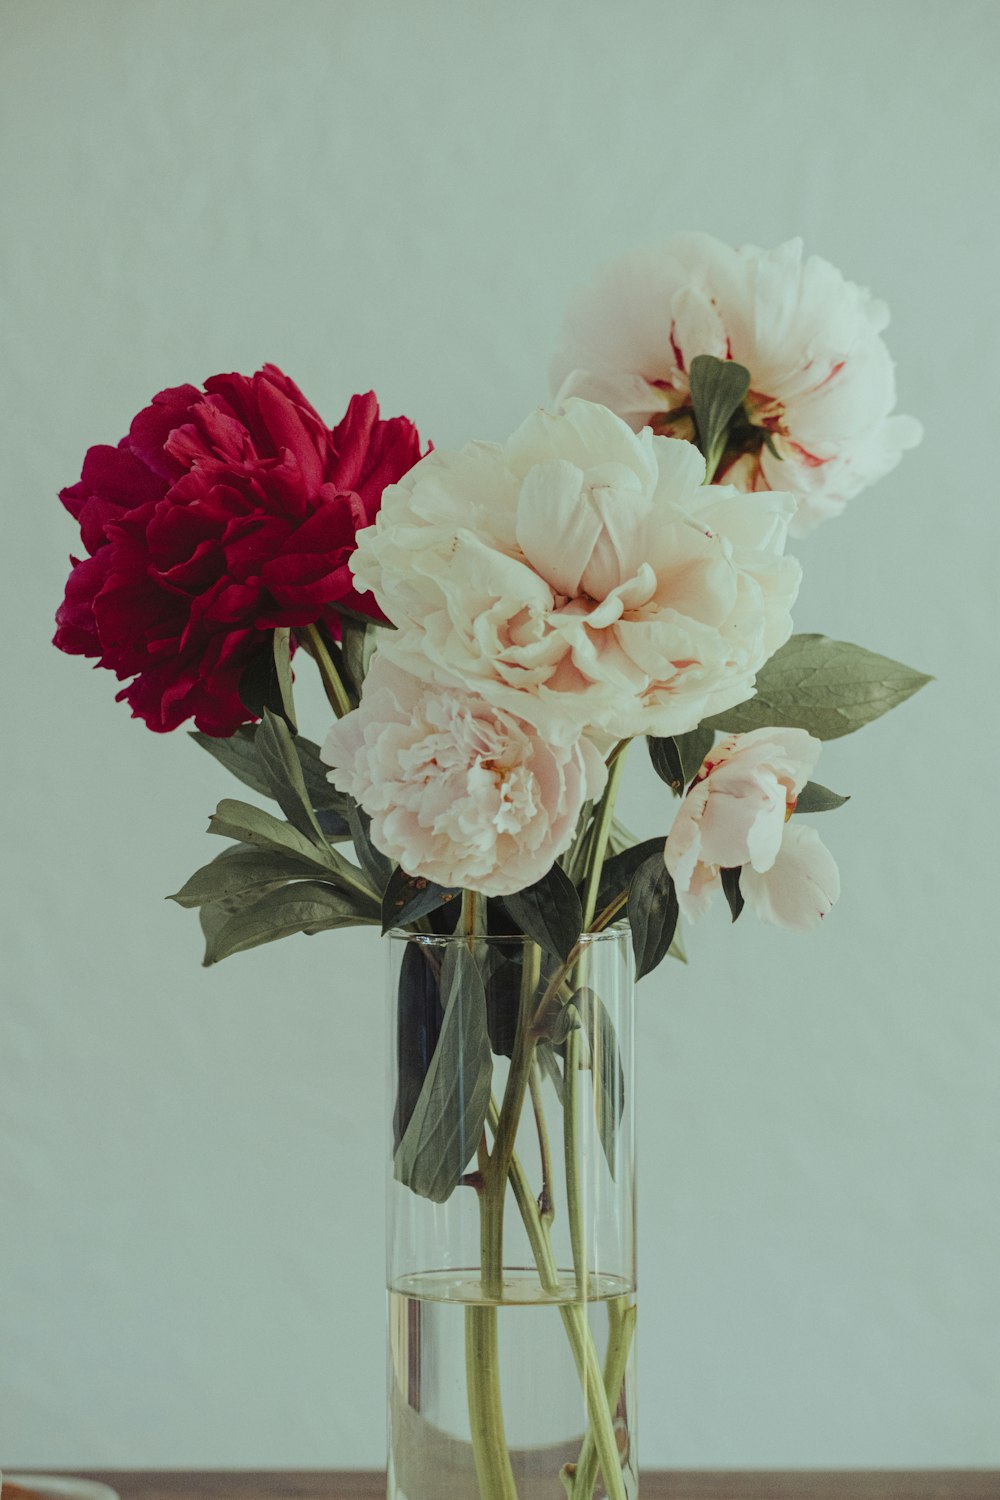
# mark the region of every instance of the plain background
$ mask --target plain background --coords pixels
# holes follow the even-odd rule
[[[503,436],[548,395],[546,371],[568,293],[608,256],[687,227],[770,246],[794,234],[891,303],[901,408],[925,420],[927,439],[894,473],[797,548],[806,572],[795,625],[864,643],[935,674],[938,681],[894,714],[825,750],[818,776],[854,799],[822,824],[844,877],[841,905],[818,935],[804,939],[716,914],[690,937],[691,966],[667,965],[640,989],[642,1454],[646,1465],[1000,1465],[1000,1031],[995,990],[998,692],[996,421],[1000,7],[989,3],[671,3],[478,4],[215,0],[8,0],[2,5],[3,323],[3,952],[0,1018],[0,1462],[42,1465],[379,1465],[383,1459],[383,953],[370,933],[293,940],[202,971],[196,919],[161,899],[217,850],[201,831],[229,779],[182,734],[157,738],[113,701],[115,679],[48,646],[75,531],[56,499],[93,441],[118,441],[135,411],[163,386],[277,361],[332,422],[354,391],[376,387],[387,415],[404,411],[440,446]],[[669,809],[636,750],[623,811],[646,834],[668,825]],[[316,697],[305,722],[321,737],[326,717]]]

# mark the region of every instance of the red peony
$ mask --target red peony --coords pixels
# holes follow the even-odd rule
[[[338,631],[337,602],[378,621],[384,618],[370,594],[357,594],[349,568],[357,532],[374,521],[385,486],[398,480],[420,457],[419,433],[405,417],[381,420],[375,393],[354,396],[341,423],[331,432],[291,380],[271,364],[250,378],[235,373],[210,378],[203,392],[190,385],[164,390],[136,417],[118,448],[103,444],[88,449],[79,483],[61,491],[61,501],[79,523],[87,556],[73,562],[53,643],[66,652],[88,656],[130,682],[119,694],[154,731],[172,730],[191,716],[204,733],[226,737],[254,716],[239,696],[242,673],[270,647],[272,629],[318,623]]]

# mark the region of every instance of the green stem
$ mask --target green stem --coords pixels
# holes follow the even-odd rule
[[[469,1422],[480,1500],[517,1500],[517,1489],[510,1461],[503,1421],[499,1372],[497,1307],[479,1304],[467,1306],[465,1312],[465,1347]]]
[[[317,626],[311,624],[300,628],[297,632],[316,662],[327,698],[337,717],[341,718],[352,710],[353,705],[336,665],[333,656]]]
[[[583,1391],[587,1413],[589,1438],[605,1479],[605,1487],[609,1500],[627,1500],[613,1424],[613,1412],[605,1393],[605,1386],[584,1302],[560,1302],[560,1312]],[[516,1154],[512,1153],[508,1170],[511,1188],[525,1227],[543,1290],[550,1296],[560,1296],[563,1291],[547,1228],[540,1214],[526,1174]],[[491,1103],[488,1121],[495,1134],[498,1124],[496,1106]]]
[[[541,1092],[541,1076],[537,1061],[533,1058],[529,1079],[529,1086],[538,1139],[542,1184],[537,1202],[540,1215],[544,1222],[550,1226],[554,1216],[554,1201],[552,1191],[552,1182],[551,1151]]]
[[[567,1016],[570,1026],[565,1042],[563,1113],[564,1123],[564,1165],[566,1177],[567,1208],[573,1265],[578,1297],[586,1304],[588,1270],[585,1244],[580,1177],[580,1149],[578,1107],[580,1056],[580,1017],[572,1005]]]
[[[628,1363],[635,1327],[637,1309],[625,1294],[608,1301],[609,1338],[604,1365],[604,1394],[612,1420],[617,1409]],[[568,1500],[591,1500],[599,1466],[598,1455],[592,1432],[588,1430],[575,1466],[567,1465],[564,1471]]]
[[[594,918],[601,874],[610,834],[615,802],[624,766],[624,751],[629,741],[620,741],[609,758],[608,780],[600,802],[594,816],[593,828],[587,854],[587,868],[583,900],[583,930],[588,931]]]

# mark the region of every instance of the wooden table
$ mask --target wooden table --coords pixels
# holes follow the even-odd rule
[[[1000,1470],[902,1471],[698,1471],[643,1474],[641,1500],[1000,1500]],[[87,1471],[87,1475],[110,1484],[124,1500],[385,1500],[384,1475],[377,1472],[319,1471],[243,1472],[244,1471]]]

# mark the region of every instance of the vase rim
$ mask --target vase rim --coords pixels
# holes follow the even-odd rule
[[[425,946],[447,946],[454,943],[467,943],[468,935],[462,931],[449,934],[428,934],[397,927],[387,930],[384,936],[392,940],[418,943]],[[580,933],[579,942],[587,948],[603,941],[619,940],[630,931],[627,920],[619,920],[598,931]],[[475,934],[475,941],[493,944],[511,944],[522,945],[533,940],[521,933],[506,934],[498,933]]]

